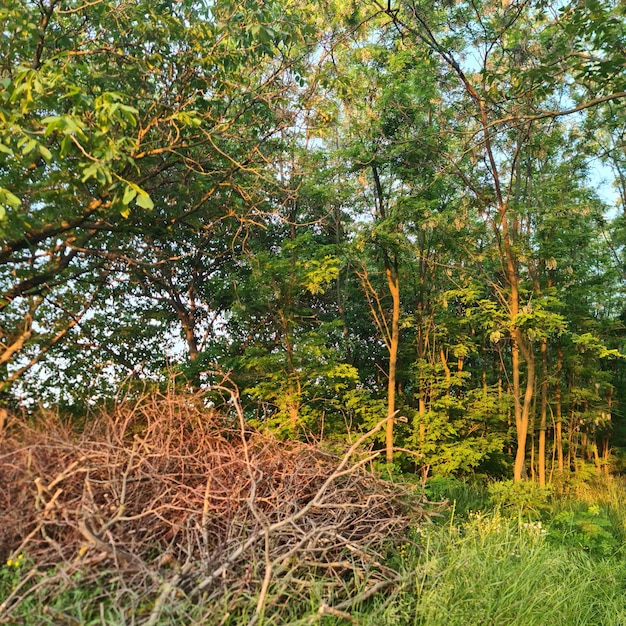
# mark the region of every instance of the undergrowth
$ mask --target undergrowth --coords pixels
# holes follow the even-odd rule
[[[396,566],[402,571],[405,585],[390,597],[370,603],[359,616],[358,623],[366,625],[463,626],[542,626],[548,624],[622,626],[626,623],[626,564],[624,558],[624,543],[626,515],[626,487],[620,479],[599,479],[571,484],[566,488],[539,488],[532,484],[466,482],[452,478],[438,478],[430,481],[426,491],[430,497],[450,501],[448,514],[438,523],[419,526],[410,540],[394,556]]]
[[[286,446],[228,426],[187,399],[181,404],[167,404],[167,423],[160,402],[119,412],[118,419],[76,439],[55,430],[21,431],[5,443],[0,466],[6,477],[1,532],[4,563],[0,567],[0,624],[147,625],[218,624],[223,626],[260,625],[467,626],[626,625],[626,484],[618,478],[560,479],[547,489],[530,483],[492,482],[483,477],[468,481],[448,477],[431,479],[424,488],[430,505],[413,482],[397,486],[360,471],[370,457],[353,450],[343,460],[303,447]]]

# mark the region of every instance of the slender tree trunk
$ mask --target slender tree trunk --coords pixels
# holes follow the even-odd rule
[[[506,415],[507,425],[507,442],[508,440],[507,449],[507,453],[509,456],[513,456],[513,446],[512,425],[513,427],[511,408],[509,403],[507,403]],[[507,395],[511,396],[511,386],[507,382]]]
[[[603,436],[603,447],[602,452],[603,470],[604,474],[608,476],[610,473],[609,461],[610,449],[610,436],[608,432]],[[610,387],[608,396],[607,401],[608,409],[608,413],[607,418],[610,423],[612,416],[613,392],[613,387]]]
[[[597,441],[594,435],[594,439],[591,445],[591,450],[597,474],[602,474],[602,465],[598,449]]]
[[[345,338],[349,334],[345,313],[343,293],[343,288],[342,273],[340,272],[336,280],[336,288],[335,288],[337,308],[338,314],[342,324],[342,331]],[[344,238],[341,211],[339,205],[335,205],[333,209],[332,231],[334,235],[335,244],[338,246],[342,243]],[[348,350],[348,361],[351,361],[351,355],[349,347]]]
[[[485,345],[486,335],[483,340],[482,353],[483,353],[482,376],[483,399],[486,400],[488,393],[488,387],[487,364],[487,350]]]
[[[610,449],[609,442],[609,438],[608,434],[603,437],[602,442],[602,464],[603,472],[607,477],[610,473],[609,462]]]
[[[556,448],[557,455],[558,469],[559,473],[563,473],[564,469],[563,441],[562,434],[562,410],[561,387],[561,379],[563,363],[563,351],[559,341],[557,352],[557,376],[555,390],[555,440],[554,444]]]
[[[386,273],[388,285],[392,298],[392,309],[391,332],[389,350],[388,403],[386,433],[386,460],[389,464],[393,462],[395,408],[396,382],[397,361],[399,342],[399,325],[400,303],[400,295],[398,274],[395,268],[386,267]]]
[[[419,429],[419,444],[421,449],[425,442],[426,438],[426,424],[425,420],[426,408],[426,403],[425,399],[426,393],[425,384],[422,379],[420,382],[420,396],[418,400]]]
[[[193,362],[199,357],[199,349],[195,331],[196,333],[196,321],[194,311],[189,311],[179,302],[177,298],[173,298],[172,300],[182,326],[188,351],[189,360]]]
[[[449,366],[447,362],[447,355],[443,348],[440,348],[440,357],[443,369],[444,369],[446,384],[446,395],[448,396],[450,395],[451,377],[451,371]]]
[[[0,407],[0,439],[2,439],[4,433],[5,427],[8,421],[8,411],[5,407],[1,406]]]
[[[547,338],[543,338],[541,344],[542,373],[541,386],[540,413],[538,451],[538,480],[540,486],[545,486],[546,482],[546,440],[547,418],[548,380],[547,342]]]
[[[580,462],[580,469],[584,468],[585,464],[591,457],[590,447],[589,444],[588,435],[584,430],[581,434],[581,439]]]
[[[449,398],[451,391],[451,371],[449,366],[447,362],[447,351],[440,347],[440,356],[442,364],[445,374],[446,386],[445,395]],[[446,404],[446,418],[449,419],[450,417],[450,411],[448,406]],[[420,440],[423,441],[425,437],[423,439],[420,432]]]
[[[525,346],[520,329],[515,329],[513,338],[512,355],[512,371],[515,419],[517,435],[517,447],[514,466],[514,481],[518,482],[523,479],[525,470],[526,448],[530,417],[530,411],[533,399],[535,370],[533,357],[529,347]],[[523,398],[521,397],[520,372],[520,350],[524,353],[527,368],[526,375],[526,386]]]
[[[383,257],[388,288],[392,299],[391,327],[387,331],[387,344],[389,352],[388,383],[388,402],[386,432],[386,460],[388,464],[393,462],[394,433],[396,386],[397,363],[399,343],[400,290],[399,285],[399,275],[396,258],[390,256],[387,250],[383,249]],[[377,166],[372,165],[372,173],[375,185],[376,205],[378,216],[383,221],[386,217],[386,209],[382,184]]]
[[[536,396],[534,393],[529,420],[529,436],[531,449],[530,450],[530,480],[533,482],[537,481],[537,454],[536,429]],[[537,389],[537,383],[536,378],[533,384],[533,389]]]
[[[530,481],[535,483],[536,477],[536,458],[535,439],[534,435],[535,423],[535,418],[532,414],[530,421],[529,427],[530,437],[530,457],[529,461],[530,473]]]
[[[568,440],[568,468],[576,470],[577,454],[577,443],[575,435],[576,424],[575,408],[573,402],[570,413]]]

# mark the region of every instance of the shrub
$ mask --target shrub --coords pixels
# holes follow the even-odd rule
[[[536,483],[528,482],[524,482],[503,481],[490,484],[489,489],[491,502],[505,512],[536,518],[549,509],[552,492],[550,487],[539,487]]]

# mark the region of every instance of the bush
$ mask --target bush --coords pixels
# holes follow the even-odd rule
[[[488,489],[492,504],[506,512],[538,519],[544,513],[549,509],[552,490],[549,486],[541,487],[535,483],[529,482],[523,482],[503,481],[490,484]]]
[[[553,543],[568,546],[586,551],[596,556],[609,556],[615,554],[620,548],[619,532],[608,517],[606,512],[597,505],[579,508],[575,510],[565,510],[558,513],[551,519],[549,537]]]

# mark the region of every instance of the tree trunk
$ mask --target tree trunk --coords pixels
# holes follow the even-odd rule
[[[603,469],[603,473],[608,476],[610,473],[609,463],[610,447],[610,436],[608,431],[603,438],[602,457]],[[608,410],[607,420],[610,422],[612,418],[613,391],[613,387],[610,387],[608,396],[607,400]]]
[[[392,299],[391,327],[386,329],[387,336],[386,341],[389,352],[388,383],[388,402],[385,446],[387,463],[393,463],[394,432],[396,385],[397,361],[399,342],[400,292],[397,259],[389,254],[387,250],[383,249],[383,257],[388,288]],[[378,169],[373,164],[372,171],[375,187],[378,217],[383,220],[387,217],[383,189]],[[387,326],[381,322],[380,326]]]
[[[399,329],[400,297],[398,273],[395,269],[388,266],[386,269],[386,273],[388,285],[392,298],[392,309],[391,332],[389,351],[388,392],[388,403],[386,433],[386,460],[388,464],[393,462],[394,431],[395,409],[396,381],[397,361],[399,342]]]
[[[540,409],[539,437],[538,446],[538,480],[540,486],[545,486],[546,482],[546,440],[547,418],[548,379],[547,342],[547,338],[543,338],[541,344],[542,371]]]
[[[557,351],[557,377],[555,389],[555,440],[554,444],[556,448],[557,455],[558,469],[559,473],[563,473],[564,469],[563,443],[562,434],[562,411],[561,388],[561,378],[563,363],[563,351],[559,341],[559,345]]]
[[[530,417],[530,411],[534,390],[534,379],[535,373],[534,360],[530,348],[524,344],[520,329],[515,329],[513,334],[512,353],[512,369],[514,404],[515,418],[517,437],[517,447],[514,466],[514,481],[518,482],[523,479],[525,470],[526,446]],[[526,377],[527,376],[525,392],[522,399],[521,395],[520,374],[520,351],[524,356],[527,367]]]
[[[8,421],[8,410],[4,407],[0,406],[0,441],[2,438],[4,433],[5,427]]]
[[[576,470],[577,454],[577,443],[575,434],[576,426],[576,418],[574,404],[572,404],[570,415],[568,438],[568,468]]]

